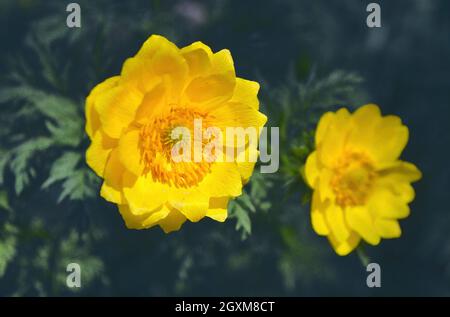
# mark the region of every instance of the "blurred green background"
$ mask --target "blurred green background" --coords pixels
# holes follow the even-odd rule
[[[368,29],[366,22],[368,1],[352,0],[327,1],[285,0],[280,1],[196,0],[166,1],[77,1],[81,7],[82,28],[73,30],[66,27],[66,6],[71,1],[1,0],[0,9],[0,296],[281,296],[350,295],[363,296],[450,295],[450,216],[448,208],[449,170],[447,160],[450,142],[448,124],[450,113],[450,2],[442,0],[405,0],[377,1],[382,7],[382,28]],[[268,126],[279,126],[281,133],[281,167],[277,174],[255,174],[243,195],[230,206],[230,217],[224,225],[207,219],[195,224],[186,223],[181,231],[166,235],[158,228],[143,231],[127,230],[115,206],[103,200],[98,194],[100,182],[84,163],[84,153],[89,143],[84,131],[84,99],[95,84],[120,72],[123,61],[136,53],[140,46],[151,34],[162,34],[181,47],[199,39],[217,51],[223,48],[231,49],[238,76],[259,81],[261,85],[261,109],[269,118]],[[400,222],[404,233],[400,239],[385,240],[377,247],[366,247],[364,252],[342,257],[336,255],[326,240],[313,232],[309,220],[309,193],[298,172],[312,148],[312,135],[318,119],[323,112],[343,106],[353,108],[368,102],[380,104],[383,114],[398,114],[410,129],[410,141],[402,157],[418,165],[425,177],[415,185],[416,198],[411,207],[411,216]],[[381,265],[382,288],[372,290],[366,286],[367,273],[363,264],[368,259]],[[82,269],[82,288],[66,288],[66,264],[78,262]]]

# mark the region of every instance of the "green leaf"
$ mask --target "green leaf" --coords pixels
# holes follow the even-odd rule
[[[242,240],[246,239],[251,233],[251,221],[247,211],[233,201],[232,203],[233,203],[230,209],[230,218],[236,218],[236,221],[237,220],[235,229],[238,231],[241,231],[241,236]]]
[[[2,190],[0,192],[0,208],[4,209],[8,211],[11,211],[11,207],[10,207],[8,198],[7,193],[6,191]]]
[[[67,197],[72,200],[82,200],[88,197],[93,197],[95,194],[94,185],[96,178],[93,173],[88,170],[84,168],[76,170],[66,178],[62,185],[63,190],[60,195],[58,199],[58,203],[65,199]]]
[[[13,157],[9,165],[15,177],[15,190],[17,194],[20,194],[24,188],[30,181],[31,177],[33,177],[35,173],[34,169],[29,166],[29,161],[37,152],[42,151],[48,148],[53,144],[53,140],[49,138],[43,137],[39,137],[26,141],[13,149]]]
[[[0,185],[3,184],[4,170],[8,162],[10,161],[11,153],[6,151],[0,151]]]
[[[0,279],[5,273],[8,265],[12,260],[16,254],[16,248],[17,240],[16,235],[17,231],[16,227],[13,226],[7,223],[1,230],[3,238],[0,238]]]
[[[45,189],[56,182],[63,180],[70,176],[74,171],[81,158],[81,154],[74,152],[66,152],[53,163],[50,171],[49,176],[46,181],[42,184],[41,188]]]
[[[42,189],[45,189],[57,182],[61,182],[62,190],[58,199],[58,203],[68,197],[70,200],[81,200],[87,197],[93,197],[95,193],[94,189],[96,180],[96,177],[87,168],[78,166],[82,158],[82,154],[72,151],[70,151],[65,153],[61,156],[53,163],[49,173],[49,176],[41,186]]]
[[[236,202],[242,206],[244,208],[246,208],[252,212],[256,212],[256,209],[250,198],[250,197],[246,192],[242,192],[244,193],[236,199]]]
[[[77,110],[77,105],[71,100],[62,96],[51,94],[28,85],[22,85],[20,86],[3,88],[0,92],[0,103],[12,102],[19,100],[26,101],[46,117],[53,119],[58,122],[59,121],[68,122],[72,120],[80,120]]]

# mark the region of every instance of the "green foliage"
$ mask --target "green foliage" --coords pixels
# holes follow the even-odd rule
[[[61,202],[64,198],[69,197],[70,200],[82,200],[86,198],[92,197],[95,195],[94,184],[96,184],[97,179],[93,173],[84,168],[80,168],[79,165],[83,158],[81,154],[76,152],[66,152],[56,160],[55,160],[51,167],[49,175],[46,181],[42,184],[42,188],[45,189],[57,182],[61,182],[62,190],[57,202]]]
[[[244,193],[243,195],[239,197],[236,201],[232,201],[229,208],[230,218],[236,218],[236,230],[241,231],[241,237],[244,241],[251,233],[251,222],[248,211],[255,211],[254,207],[248,199],[248,196]],[[247,197],[243,199],[240,197]]]
[[[6,117],[11,120],[19,121],[12,131],[5,132],[2,137],[6,144],[5,155],[0,162],[0,176],[4,174],[5,169],[9,168],[15,176],[15,188],[16,194],[20,194],[36,174],[35,162],[47,153],[57,152],[60,148],[64,153],[55,161],[50,170],[48,178],[41,187],[45,188],[57,181],[61,181],[61,193],[58,201],[68,197],[74,200],[92,196],[93,177],[86,167],[80,167],[81,154],[72,150],[79,150],[79,146],[84,137],[82,108],[80,104],[51,90],[58,91],[58,87],[49,74],[57,71],[47,62],[52,59],[36,43],[44,42],[47,47],[58,38],[56,35],[45,40],[34,39],[31,49],[38,56],[45,78],[49,84],[53,85],[53,89],[48,91],[32,86],[29,82],[35,82],[18,69],[13,74],[13,83],[0,89],[0,103],[6,106]],[[34,126],[32,131],[24,131],[23,124],[30,121]],[[25,70],[32,67],[24,65]]]
[[[71,81],[68,71],[70,63],[67,59],[58,59],[54,49],[55,43],[79,41],[79,31],[75,37],[67,34],[68,28],[53,27],[61,20],[54,17],[42,20],[26,38],[27,49],[24,54],[9,58],[10,72],[1,78],[3,84],[0,90],[0,155],[0,213],[8,212],[3,216],[6,220],[0,230],[0,279],[4,274],[12,260],[17,263],[15,271],[18,287],[11,292],[15,295],[35,294],[44,295],[61,293],[65,284],[60,283],[65,273],[65,265],[70,256],[75,256],[86,265],[84,275],[86,285],[101,275],[103,264],[99,258],[89,255],[93,239],[83,235],[84,246],[77,247],[76,231],[65,232],[64,226],[46,223],[40,219],[38,210],[45,207],[26,202],[37,194],[46,198],[42,200],[47,204],[61,204],[65,201],[84,201],[95,196],[99,181],[95,175],[84,163],[85,141],[83,103],[84,96],[72,97],[67,92],[67,86],[77,87]],[[9,190],[9,183],[13,183],[14,193]],[[53,275],[50,271],[53,266],[57,273]],[[59,238],[51,243],[49,237]],[[31,247],[33,251],[24,251]],[[74,249],[79,251],[73,254]]]
[[[7,266],[13,259],[16,254],[17,234],[18,231],[17,228],[9,223],[5,223],[0,229],[0,278],[5,274]]]

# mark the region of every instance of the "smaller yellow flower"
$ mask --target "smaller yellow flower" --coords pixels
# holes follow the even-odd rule
[[[305,171],[307,181],[313,189],[313,195],[311,207],[311,218],[313,228],[318,235],[327,236],[337,254],[346,255],[356,248],[362,238],[371,245],[378,245],[382,238],[396,238],[401,236],[401,230],[397,219],[407,218],[410,212],[408,204],[415,198],[415,192],[410,183],[421,179],[421,173],[415,165],[399,160],[400,155],[408,141],[408,129],[397,116],[381,116],[378,106],[370,104],[360,108],[351,115],[345,107],[334,113],[329,111],[321,117],[315,135],[316,150],[310,154],[306,162]]]

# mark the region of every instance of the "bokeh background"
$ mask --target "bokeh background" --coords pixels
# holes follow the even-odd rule
[[[366,6],[371,1],[351,0],[327,1],[285,0],[280,1],[234,0],[128,1],[80,0],[82,24],[80,29],[66,28],[66,6],[71,1],[1,0],[0,8],[0,296],[347,296],[450,296],[450,211],[448,207],[449,180],[450,56],[450,2],[443,0],[402,0],[378,1],[382,10],[382,28],[369,29],[366,25]],[[231,49],[238,76],[260,81],[261,110],[269,116],[269,125],[281,128],[281,167],[277,174],[255,173],[243,196],[230,205],[230,218],[223,224],[208,220],[185,224],[181,231],[166,235],[158,228],[143,231],[127,230],[115,206],[98,197],[100,181],[83,162],[88,140],[84,132],[84,99],[95,84],[119,72],[123,61],[135,53],[150,34],[162,34],[182,47],[200,39],[217,51],[224,48]],[[299,170],[311,148],[312,133],[321,113],[342,106],[354,108],[368,102],[380,104],[383,113],[399,115],[410,129],[410,142],[401,157],[418,165],[425,177],[415,185],[416,199],[411,205],[411,216],[400,222],[404,233],[400,239],[385,240],[377,247],[366,246],[346,257],[338,257],[325,239],[314,234],[309,221],[309,192],[303,183]],[[73,290],[66,287],[66,264],[78,262],[82,269],[82,288]],[[371,289],[366,286],[367,273],[364,264],[370,261],[381,264],[382,288]]]

